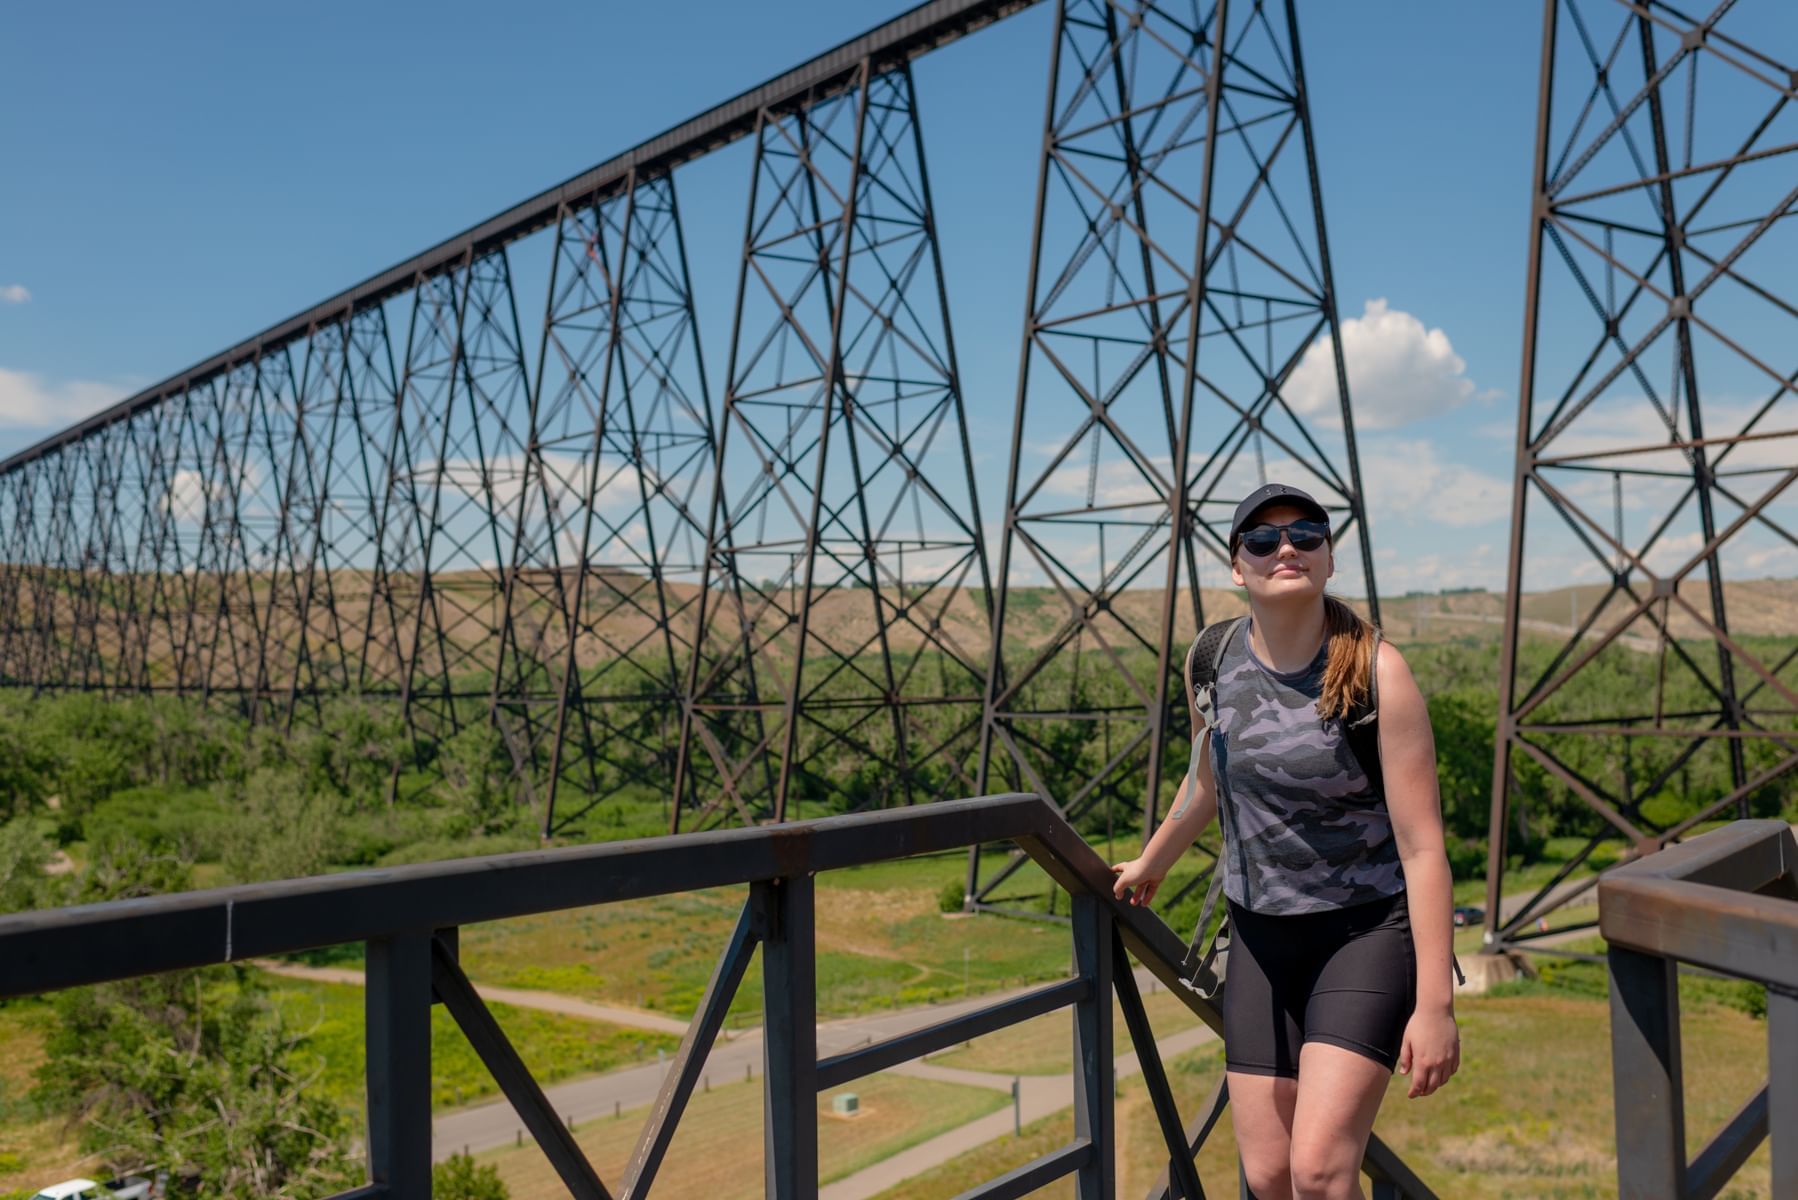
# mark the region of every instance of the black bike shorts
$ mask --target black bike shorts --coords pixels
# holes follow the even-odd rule
[[[1297,1077],[1301,1045],[1314,1041],[1341,1047],[1394,1068],[1415,1002],[1416,964],[1405,893],[1344,909],[1284,916],[1261,915],[1230,903],[1231,940],[1222,999],[1227,1070],[1259,1075]]]

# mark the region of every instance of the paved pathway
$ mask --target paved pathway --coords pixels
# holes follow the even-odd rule
[[[1009,1106],[930,1139],[821,1188],[819,1200],[865,1200],[916,1175],[933,1168],[965,1152],[1012,1133],[1015,1120],[1027,1124],[1071,1107],[1074,1100],[1072,1075],[1020,1076],[1019,1112],[1015,1115]],[[909,1063],[894,1069],[894,1073],[995,1088],[1009,1093],[1014,1076],[936,1067],[926,1063]],[[1163,1061],[1214,1040],[1216,1035],[1203,1024],[1157,1040],[1157,1050]],[[1132,1052],[1116,1056],[1113,1068],[1118,1079],[1127,1078],[1140,1072],[1139,1056]]]
[[[1015,1116],[1010,1105],[910,1148],[821,1189],[821,1200],[863,1200],[954,1156],[1010,1133]],[[580,1123],[653,1103],[672,1060],[663,1061],[566,1081],[544,1088],[546,1096],[563,1119]],[[821,1058],[912,1031],[1032,989],[1025,988],[942,1004],[914,1007],[820,1023],[816,1032]],[[461,1150],[478,1151],[529,1138],[510,1103],[502,1097],[436,1116],[433,1122],[434,1159],[441,1160]],[[554,993],[476,985],[480,995],[489,1000],[661,1032],[684,1034],[687,1025],[671,1018],[630,1008],[601,1005]],[[762,1071],[762,1030],[755,1028],[723,1034],[708,1054],[705,1078],[721,1083],[758,1077]],[[1027,1124],[1073,1105],[1072,1076],[1019,1076],[1021,1120]],[[916,1060],[891,1068],[892,1073],[1010,1093],[1014,1075],[954,1068]],[[288,977],[359,986],[366,982],[360,970],[264,961],[257,966]],[[1157,1041],[1163,1060],[1213,1040],[1211,1029],[1198,1025]],[[1131,1051],[1114,1059],[1115,1075],[1125,1079],[1140,1071],[1137,1055]],[[1145,994],[1162,986],[1140,967],[1134,974]]]
[[[673,1058],[664,1061],[567,1081],[544,1088],[547,1099],[564,1119],[579,1123],[652,1103]],[[822,1022],[816,1030],[820,1058],[918,1029],[987,1006],[1027,988],[957,1001]],[[433,1122],[434,1154],[439,1160],[465,1148],[478,1150],[517,1141],[523,1128],[509,1101],[501,1097],[440,1115]],[[763,1039],[760,1027],[725,1035],[711,1047],[703,1077],[720,1083],[757,1078],[762,1074]],[[896,1073],[1009,1091],[1013,1076],[960,1070],[915,1061],[893,1068]],[[1071,1103],[1071,1095],[1040,1111],[1044,1078],[1024,1077],[1026,1121]],[[1202,1027],[1175,1035],[1175,1039],[1202,1033],[1205,1037],[1162,1053],[1178,1053],[1212,1035]],[[1118,1074],[1136,1070],[1134,1055],[1117,1059]],[[1139,986],[1148,989],[1148,974],[1138,970]]]

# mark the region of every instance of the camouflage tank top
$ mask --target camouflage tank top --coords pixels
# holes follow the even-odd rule
[[[1405,886],[1387,803],[1358,766],[1340,719],[1321,719],[1316,711],[1328,652],[1328,638],[1310,665],[1295,673],[1280,673],[1263,664],[1251,651],[1246,620],[1228,638],[1217,663],[1216,720],[1210,744],[1226,856],[1225,894],[1240,906],[1261,914],[1286,915],[1344,908],[1399,894]]]

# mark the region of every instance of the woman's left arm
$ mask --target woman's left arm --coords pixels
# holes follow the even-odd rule
[[[1409,913],[1417,961],[1416,1007],[1406,1029],[1399,1062],[1399,1072],[1411,1074],[1410,1098],[1428,1096],[1451,1077],[1459,1066],[1459,1040],[1453,1014],[1451,876],[1446,855],[1433,739],[1425,700],[1406,661],[1393,645],[1382,644],[1377,661],[1379,747],[1388,807],[1405,875]]]

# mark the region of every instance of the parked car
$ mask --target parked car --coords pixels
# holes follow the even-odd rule
[[[1464,927],[1477,925],[1483,923],[1485,916],[1484,910],[1479,907],[1470,905],[1456,906],[1453,911],[1453,924],[1457,927]]]
[[[31,1200],[149,1200],[153,1190],[152,1179],[139,1175],[128,1176],[101,1184],[89,1179],[72,1179],[48,1187],[38,1192]]]

